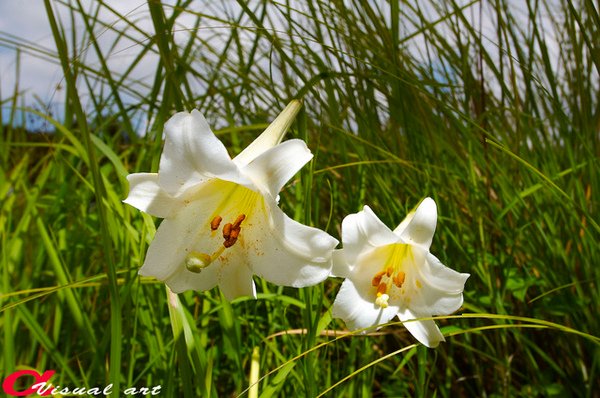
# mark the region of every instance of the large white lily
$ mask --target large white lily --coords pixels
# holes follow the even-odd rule
[[[163,218],[149,249],[139,274],[154,277],[165,282],[172,291],[207,290],[217,285],[228,300],[245,295],[257,297],[252,275],[256,274],[275,284],[300,287],[316,284],[324,280],[329,274],[331,267],[331,254],[338,241],[321,230],[303,225],[287,217],[277,205],[278,195],[284,184],[313,157],[305,143],[297,139],[279,143],[301,107],[300,101],[292,101],[269,127],[251,144],[232,160],[225,147],[211,130],[202,114],[198,111],[176,113],[165,125],[166,140],[159,164],[159,173],[135,173],[128,176],[130,191],[124,202],[152,215]]]
[[[353,330],[373,328],[388,322],[397,315],[404,325],[417,340],[429,347],[436,347],[444,338],[433,320],[413,320],[420,318],[449,314],[457,310],[463,303],[463,289],[469,274],[457,272],[443,265],[429,250],[436,227],[437,209],[434,200],[426,197],[393,232],[383,224],[368,206],[358,213],[347,216],[342,223],[342,235],[343,249],[334,252],[333,275],[346,278],[333,304],[332,315],[345,321],[347,327]]]

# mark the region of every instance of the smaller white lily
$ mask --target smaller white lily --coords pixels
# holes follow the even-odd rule
[[[275,284],[299,287],[313,285],[322,281],[328,276],[331,268],[331,255],[338,241],[321,230],[303,225],[287,217],[277,205],[278,194],[287,181],[313,156],[303,141],[295,139],[280,143],[281,139],[291,124],[301,106],[300,101],[292,101],[269,127],[251,144],[232,160],[225,147],[210,129],[203,115],[197,111],[176,113],[165,125],[166,140],[157,173],[135,173],[128,176],[130,191],[124,202],[152,215],[164,218],[147,252],[140,274],[154,277],[165,282],[174,293],[190,290],[208,290],[217,285],[228,300],[245,295],[257,297],[252,275],[256,274]]]
[[[413,320],[438,315],[447,315],[459,309],[463,302],[463,289],[469,274],[457,272],[445,266],[429,252],[437,222],[437,208],[433,199],[427,197],[392,231],[380,220],[368,206],[358,213],[349,215],[342,221],[342,235],[343,249],[334,252],[333,275],[346,278],[333,304],[332,317],[343,319],[350,330],[373,328],[386,323],[397,315],[404,325],[417,340],[428,347],[436,347],[444,338],[434,320]]]

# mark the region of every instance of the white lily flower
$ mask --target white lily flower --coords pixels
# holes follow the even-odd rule
[[[235,158],[231,159],[221,141],[214,135],[202,114],[198,110],[177,113],[165,123],[166,140],[160,161],[158,173],[135,173],[128,176],[130,191],[124,202],[152,215],[164,218],[155,235],[139,273],[145,276],[153,276],[165,282],[173,292],[179,293],[188,290],[208,290],[218,285],[226,298],[230,300],[243,295],[257,297],[252,275],[256,274],[275,284],[299,287],[317,284],[329,276],[332,252],[338,241],[321,230],[303,225],[287,217],[277,205],[278,194],[286,182],[313,157],[303,140],[294,139],[279,143],[301,107],[300,101],[292,101],[271,125],[251,144]]]
[[[469,274],[457,272],[443,265],[429,250],[436,227],[437,209],[433,199],[427,197],[392,231],[380,220],[368,206],[358,213],[347,216],[342,222],[342,235],[343,249],[334,252],[332,275],[346,278],[333,304],[332,316],[343,319],[349,329],[354,330],[376,327],[389,321],[397,315],[404,325],[417,340],[428,347],[436,347],[444,338],[433,320],[411,320],[438,315],[447,315],[459,309],[463,302],[463,289]]]

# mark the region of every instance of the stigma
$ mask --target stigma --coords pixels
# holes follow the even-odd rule
[[[384,293],[377,293],[377,297],[375,301],[375,304],[382,308],[387,308],[388,306],[389,295]]]
[[[213,259],[211,255],[204,253],[193,251],[186,256],[185,261],[185,266],[188,271],[195,273],[200,273],[203,269],[207,267],[212,263]]]

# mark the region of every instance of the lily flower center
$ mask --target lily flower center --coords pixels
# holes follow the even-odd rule
[[[192,250],[187,255],[185,259],[185,266],[190,272],[199,273],[224,254],[224,252],[234,246],[240,240],[243,246],[242,231],[252,226],[251,220],[257,211],[264,210],[264,202],[261,194],[241,185],[223,180],[216,179],[206,184],[202,194],[208,193],[218,198],[216,207],[208,219],[198,220],[207,227],[200,229],[198,240],[200,246],[204,248],[208,246],[215,247],[210,253]]]
[[[415,262],[413,250],[411,245],[402,243],[397,243],[385,246],[378,249],[382,251],[385,259],[383,267],[373,277],[371,283],[375,291],[375,304],[382,308],[387,308],[389,305],[389,299],[398,295],[404,295],[404,291],[403,286],[406,280],[407,273]]]

